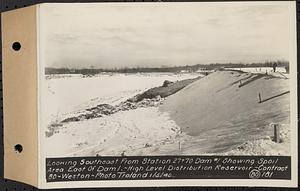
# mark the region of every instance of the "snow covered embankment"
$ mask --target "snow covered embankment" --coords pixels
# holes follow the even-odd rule
[[[282,155],[286,156],[290,155],[290,146],[291,142],[290,126],[288,125],[281,125],[280,128],[280,142],[278,143],[274,142],[274,137],[272,136],[266,136],[266,137],[255,140],[250,140],[240,145],[229,151],[222,153],[224,155],[278,155]]]
[[[197,81],[186,87],[176,94],[169,96],[160,107],[160,111],[168,112],[172,120],[174,120],[181,130],[188,134],[188,138],[183,141],[181,154],[185,155],[193,153],[194,154],[223,154],[231,151],[230,154],[235,154],[250,155],[254,154],[261,155],[285,155],[290,153],[290,128],[295,128],[290,126],[290,96],[289,79],[278,76],[262,74],[255,74],[236,71],[217,71]],[[272,137],[274,133],[270,125],[272,123],[277,123],[281,126],[282,142],[278,143],[272,142],[271,138],[265,137]]]

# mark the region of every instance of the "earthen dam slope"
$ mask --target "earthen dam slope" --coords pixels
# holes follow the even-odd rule
[[[227,150],[238,144],[249,140],[258,139],[263,137],[272,135],[271,123],[278,123],[284,126],[289,126],[290,120],[290,104],[289,79],[275,77],[271,75],[246,73],[237,71],[217,71],[192,83],[175,94],[169,96],[159,108],[162,111],[169,113],[170,116],[182,130],[189,135],[195,138],[195,143],[199,143],[196,149],[201,145],[201,152],[222,152]],[[189,147],[195,147],[196,144],[191,143]]]

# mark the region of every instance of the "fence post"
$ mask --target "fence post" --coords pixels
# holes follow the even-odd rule
[[[259,103],[261,103],[261,94],[259,92]]]
[[[274,129],[274,142],[279,143],[280,141],[280,131],[279,124],[272,124]]]
[[[179,150],[181,150],[181,142],[179,140]]]

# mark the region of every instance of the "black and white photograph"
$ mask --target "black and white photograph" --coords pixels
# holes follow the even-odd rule
[[[222,187],[226,186],[257,187],[298,187],[298,164],[297,54],[296,1],[230,1],[202,2],[130,2],[51,3],[43,3],[1,13],[2,30],[3,76],[4,178],[34,186],[40,189],[114,187]]]
[[[291,156],[291,130],[297,126],[291,126],[291,76],[296,65],[293,53],[291,12],[288,4],[265,4],[257,2],[248,4],[238,3],[203,3],[137,4],[133,6],[129,4],[113,4],[106,6],[85,4],[81,5],[46,5],[41,8],[40,46],[40,59],[44,76],[41,80],[43,97],[42,104],[42,120],[45,127],[41,135],[46,148],[44,155],[54,157],[122,156],[199,155],[258,155]]]

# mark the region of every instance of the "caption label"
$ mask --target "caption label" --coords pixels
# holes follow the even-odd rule
[[[74,181],[105,180],[126,180],[159,179],[291,179],[291,158],[286,156],[183,156],[179,157],[175,156],[154,156],[144,157],[141,156],[137,157],[85,157],[63,158],[46,158],[46,178],[47,182]]]

